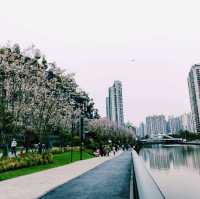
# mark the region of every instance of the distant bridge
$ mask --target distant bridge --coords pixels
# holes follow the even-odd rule
[[[168,135],[162,134],[157,134],[155,135],[154,135],[151,137],[147,139],[145,139],[139,140],[139,143],[142,144],[180,144],[184,143],[184,140],[181,138],[174,138]]]

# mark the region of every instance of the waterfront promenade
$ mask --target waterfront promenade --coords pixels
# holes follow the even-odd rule
[[[91,189],[95,188],[90,186],[95,185],[96,180],[96,187],[100,185],[100,181],[104,180],[104,184],[107,176],[105,176],[100,180],[99,176],[97,176],[93,173],[96,169],[97,175],[101,175],[101,171],[99,168],[103,167],[107,173],[112,172],[107,177],[108,183],[110,178],[116,171],[116,175],[119,170],[115,164],[118,162],[119,164],[123,162],[122,158],[128,154],[120,155],[121,151],[115,156],[94,158],[87,160],[79,161],[68,165],[47,170],[29,175],[23,176],[8,180],[0,182],[0,199],[17,199],[21,198],[28,199],[35,199],[40,197],[50,191],[61,185],[67,186],[65,183],[69,182],[70,188],[74,182],[72,179],[77,180],[76,177],[80,176],[85,173],[87,173],[82,177],[77,179],[81,179],[85,178],[84,176],[91,176],[93,183],[91,185],[88,180],[88,188]],[[115,178],[116,182],[112,182],[120,185],[117,179]],[[80,189],[85,184],[79,184]],[[108,185],[105,183],[105,187]]]
[[[130,199],[130,187],[131,165],[132,165],[131,152],[125,152],[116,158],[111,160],[104,163],[94,169],[67,183],[48,193],[40,199],[99,199]]]

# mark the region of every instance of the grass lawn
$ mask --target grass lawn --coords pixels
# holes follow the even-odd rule
[[[19,169],[15,170],[8,171],[1,173],[0,174],[0,181],[8,179],[15,178],[15,177],[29,174],[37,172],[48,169],[57,167],[62,166],[66,164],[69,164],[71,160],[71,153],[69,152],[64,152],[66,153],[56,154],[55,153],[54,158],[53,156],[54,162],[48,164],[35,166],[24,168]],[[80,152],[73,152],[73,162],[80,160]],[[88,159],[93,157],[93,156],[85,152],[83,154],[83,159]]]

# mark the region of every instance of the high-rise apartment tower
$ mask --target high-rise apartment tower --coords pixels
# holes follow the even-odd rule
[[[157,115],[146,117],[146,130],[148,135],[151,136],[158,134],[162,134],[166,133],[166,127],[167,125],[166,120],[164,115]]]
[[[192,116],[194,124],[194,128],[195,132],[200,132],[200,97],[200,64],[196,65],[198,64],[192,66],[190,71],[189,74],[188,79],[188,83],[190,99],[191,108]]]
[[[122,83],[119,81],[114,81],[114,82],[113,86],[109,88],[109,93],[107,98],[106,99],[106,108],[107,118],[116,123],[119,127],[124,125],[124,121],[123,106],[122,88]]]

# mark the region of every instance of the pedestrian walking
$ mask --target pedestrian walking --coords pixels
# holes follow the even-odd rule
[[[100,155],[101,157],[104,156],[104,153],[102,144],[101,143],[99,149],[100,151]]]
[[[105,155],[108,156],[109,156],[110,151],[110,147],[109,146],[105,146]]]
[[[43,150],[43,144],[39,142],[38,145],[38,153],[40,153],[41,154]]]
[[[100,150],[98,149],[97,148],[95,153],[94,153],[96,157],[99,157],[100,155]]]
[[[113,154],[115,157],[116,149],[115,151],[115,147],[114,145],[112,149],[113,150]]]
[[[11,143],[11,153],[13,156],[14,154],[16,158],[16,151],[17,143],[15,139],[13,139]]]

